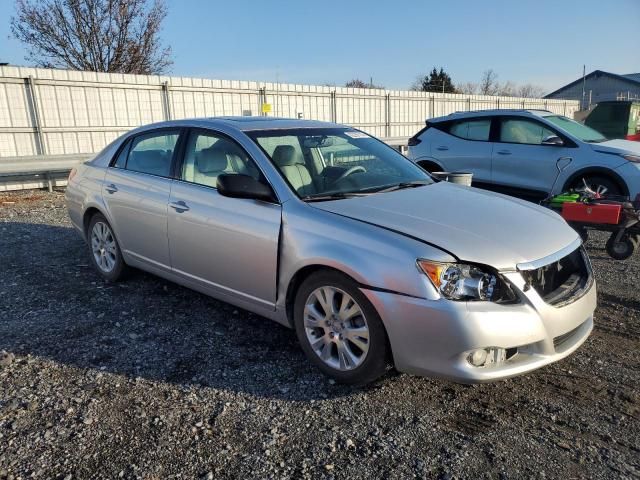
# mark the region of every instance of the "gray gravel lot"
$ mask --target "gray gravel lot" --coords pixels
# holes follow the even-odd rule
[[[117,286],[103,283],[90,266],[85,246],[67,221],[63,193],[30,192],[0,194],[0,350],[7,351],[0,356],[0,479],[11,478],[379,478],[640,478],[640,330],[639,255],[626,263],[610,260],[604,250],[605,236],[597,235],[588,244],[599,284],[599,302],[595,331],[585,345],[568,359],[520,378],[487,385],[468,386],[392,373],[365,390],[334,385],[310,366],[297,345],[294,332],[257,316],[141,272]]]

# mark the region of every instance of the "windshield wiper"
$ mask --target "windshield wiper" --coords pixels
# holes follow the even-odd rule
[[[426,180],[416,180],[418,181],[403,182],[389,186],[379,190],[375,190],[374,194],[375,193],[384,193],[404,189],[409,188],[413,188],[431,184],[433,182]]]
[[[336,193],[321,195],[313,195],[300,197],[303,201],[308,202],[326,201],[359,197],[370,195],[371,193],[345,192],[336,192]]]

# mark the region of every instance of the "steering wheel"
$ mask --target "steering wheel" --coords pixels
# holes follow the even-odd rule
[[[333,181],[333,183],[337,183],[342,180],[351,175],[358,172],[366,172],[365,168],[361,166],[354,166],[349,168]]]

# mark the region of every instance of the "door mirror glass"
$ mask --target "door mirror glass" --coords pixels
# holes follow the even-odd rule
[[[221,174],[217,176],[217,187],[218,193],[224,196],[235,198],[243,198],[260,200],[272,202],[275,200],[274,195],[270,187],[248,175],[240,174]]]
[[[563,140],[559,137],[555,135],[550,135],[544,138],[543,137],[542,144],[544,145],[563,146],[564,144]]]

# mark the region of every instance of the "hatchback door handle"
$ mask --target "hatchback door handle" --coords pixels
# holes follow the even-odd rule
[[[188,205],[183,201],[175,201],[177,202],[173,202],[169,203],[169,206],[174,209],[177,213],[182,213],[189,210],[190,209]]]
[[[112,194],[118,191],[118,189],[116,185],[114,184],[110,184],[105,187],[105,190],[110,194]]]
[[[440,146],[436,148],[438,149],[436,150],[442,151],[446,151],[450,149],[446,146]]]
[[[500,150],[496,152],[499,154],[502,155],[511,155],[512,152],[508,150]]]

